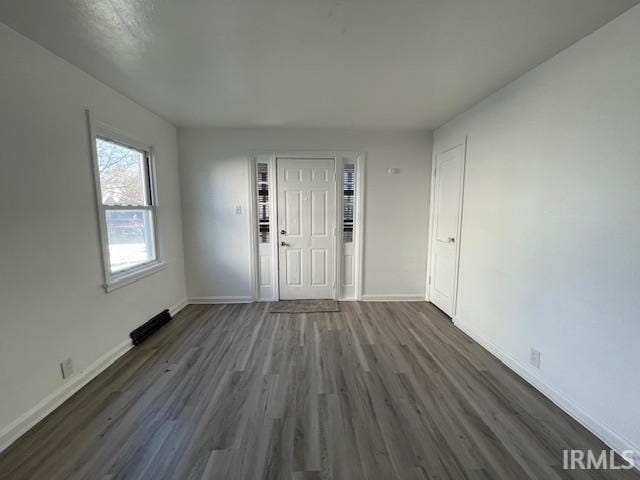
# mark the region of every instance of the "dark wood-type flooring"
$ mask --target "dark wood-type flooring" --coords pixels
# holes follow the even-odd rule
[[[130,351],[0,455],[0,479],[226,479],[235,480],[250,479],[495,479],[640,478],[629,471],[562,471],[562,449],[602,449],[606,446],[452,325],[449,319],[427,303],[342,303],[338,313],[267,314],[267,304],[189,306],[146,343]]]

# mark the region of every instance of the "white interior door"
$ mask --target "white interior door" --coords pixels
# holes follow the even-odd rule
[[[328,299],[335,298],[335,232],[336,220],[335,161],[331,159],[299,159],[277,158],[277,167],[279,268],[279,283],[280,299]]]
[[[462,144],[436,155],[433,216],[433,233],[431,238],[429,284],[431,302],[450,316],[454,316],[457,281],[457,276],[463,179],[465,146]]]

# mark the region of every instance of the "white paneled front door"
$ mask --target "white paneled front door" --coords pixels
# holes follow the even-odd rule
[[[450,316],[455,314],[455,302],[457,283],[458,252],[464,164],[465,146],[462,144],[436,155],[433,216],[433,231],[430,252],[430,301]]]
[[[335,163],[334,159],[309,159],[277,158],[277,169],[279,268],[279,283],[280,299],[329,299],[335,297],[335,233],[336,220]]]

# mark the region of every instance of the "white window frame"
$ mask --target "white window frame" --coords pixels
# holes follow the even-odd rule
[[[162,253],[159,233],[158,212],[157,182],[153,147],[133,139],[117,129],[92,118],[91,114],[87,109],[87,115],[90,134],[91,152],[93,168],[99,229],[103,263],[103,269],[105,282],[103,286],[107,293],[130,284],[166,268],[166,262],[162,260]],[[149,185],[149,205],[137,206],[107,206],[103,205],[97,150],[97,139],[110,141],[145,153],[147,166],[146,172]],[[132,210],[131,209],[151,211],[155,256],[153,260],[121,271],[112,273],[111,268],[108,237],[108,229],[106,221],[106,211],[111,210]]]

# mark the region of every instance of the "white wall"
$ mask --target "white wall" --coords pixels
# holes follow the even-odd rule
[[[301,150],[336,150],[367,151],[364,267],[363,295],[376,296],[399,295],[424,299],[426,252],[426,242],[431,156],[431,134],[427,132],[360,131],[286,128],[230,129],[179,128],[179,150],[181,175],[187,288],[189,297],[247,297],[251,295],[249,244],[247,157],[252,150],[280,151]],[[386,170],[396,166],[402,173],[390,176]],[[235,215],[235,205],[243,205],[243,215]]]
[[[574,412],[614,444],[640,447],[640,385],[637,378],[640,359],[640,46],[640,6],[550,60],[435,132],[435,151],[441,151],[455,139],[469,135],[461,250],[458,322],[485,342],[489,342],[516,366],[554,393],[555,400],[571,404]],[[529,366],[528,358],[531,346],[542,352],[540,371]]]
[[[129,332],[158,312],[180,301],[185,295],[180,213],[176,131],[174,127],[0,23],[0,236],[0,444],[11,436],[7,426],[50,394],[74,381],[61,379],[59,361],[72,356],[77,374],[125,340]],[[104,290],[92,167],[85,111],[86,106],[101,120],[126,131],[130,136],[153,145],[157,155],[160,232],[168,268],[136,283],[108,294]]]

